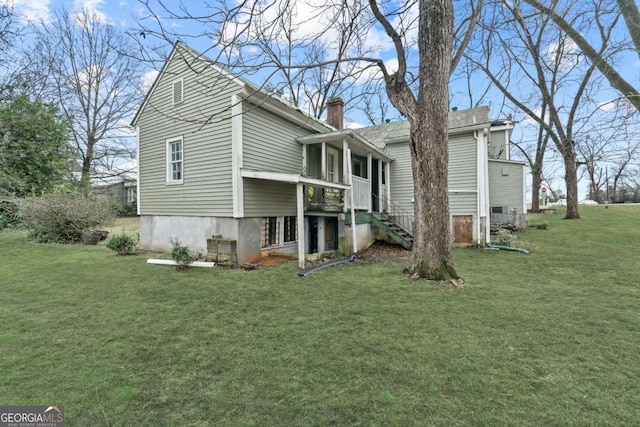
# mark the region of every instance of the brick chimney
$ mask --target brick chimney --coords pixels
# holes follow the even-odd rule
[[[341,98],[332,98],[327,101],[327,123],[332,126],[338,129],[343,129],[343,117],[344,103]]]

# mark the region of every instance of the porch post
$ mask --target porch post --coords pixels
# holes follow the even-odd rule
[[[350,156],[348,143],[346,139],[343,139],[343,173],[342,182],[348,185],[349,181],[349,175],[348,170],[350,170],[350,166],[351,160]],[[353,186],[351,183],[351,190],[345,190],[343,208],[343,212],[346,213],[348,208],[348,203],[347,203],[349,199],[347,198],[348,194],[345,192],[349,191],[351,194],[353,191]]]
[[[390,205],[391,201],[391,179],[390,166],[390,162],[386,162],[385,168],[386,180],[386,194],[385,196],[389,202]],[[387,209],[390,210],[390,206],[388,206]]]
[[[306,144],[302,144],[302,166],[301,170],[303,176],[308,176],[307,173],[307,149],[307,145]]]
[[[367,158],[367,175],[370,185],[371,190],[373,191],[373,189],[371,185],[373,181],[372,178],[372,157],[371,153],[368,153]],[[369,195],[368,200],[368,213],[372,213],[372,200],[371,195]]]
[[[326,142],[322,142],[321,147],[321,177],[323,180],[327,180],[327,146]]]
[[[383,186],[383,170],[384,164],[382,159],[378,159],[378,188],[376,189],[376,193],[378,197],[378,212],[382,212],[384,207],[384,198],[387,196],[382,192]]]
[[[347,153],[348,161],[347,165],[348,183],[351,187],[350,193],[351,209],[350,208],[351,216],[351,222],[352,236],[353,254],[357,254],[357,239],[356,220],[354,202],[353,179],[352,171],[351,152],[347,147]]]
[[[301,183],[296,183],[297,201],[297,217],[296,221],[297,225],[298,249],[298,254],[299,266],[300,270],[305,268],[305,254],[304,211],[304,206],[303,189],[304,185]]]

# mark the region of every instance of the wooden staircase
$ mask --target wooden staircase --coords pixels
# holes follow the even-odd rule
[[[411,251],[413,244],[413,235],[408,231],[392,220],[387,213],[371,213],[371,222],[386,233],[391,238],[406,249]]]

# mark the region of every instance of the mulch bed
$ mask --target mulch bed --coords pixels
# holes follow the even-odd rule
[[[377,241],[368,248],[358,253],[358,258],[365,260],[375,261],[392,260],[407,260],[411,252],[399,245],[381,241]]]

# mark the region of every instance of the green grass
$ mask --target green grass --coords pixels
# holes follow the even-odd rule
[[[469,287],[458,291],[422,281],[413,282],[401,275],[402,263],[358,261],[299,278],[295,261],[256,271],[195,269],[183,274],[168,267],[147,265],[145,255],[119,257],[104,247],[27,244],[22,232],[0,232],[0,403],[6,405],[63,404],[69,426],[318,426],[333,425],[464,426],[531,425],[535,426],[636,425],[640,417],[640,298],[639,208],[630,206],[581,207],[582,220],[562,220],[563,212],[531,219],[548,221],[548,230],[531,229],[518,237],[517,244],[531,251],[529,256],[514,252],[467,249],[454,250],[456,265]]]

